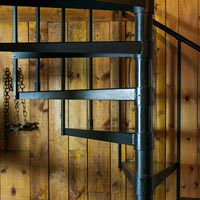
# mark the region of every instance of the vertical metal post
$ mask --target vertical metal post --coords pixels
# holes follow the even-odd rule
[[[36,75],[35,79],[36,77],[35,84],[35,91],[40,91],[40,58],[37,58],[36,61]],[[36,10],[36,42],[39,43],[40,43],[40,7],[37,7]]]
[[[153,99],[153,88],[152,61],[153,48],[152,29],[152,13],[149,12],[140,7],[134,7],[136,29],[135,30],[136,41],[141,41],[143,44],[143,48],[142,53],[135,58],[136,78],[136,93],[137,97],[135,103],[136,132],[135,139],[135,160],[136,164],[135,181],[135,190],[136,200],[152,200],[153,198],[152,176],[153,166],[153,151],[154,145],[152,121]]]
[[[61,134],[63,135],[65,131],[65,100],[62,100],[61,103]],[[64,42],[65,42],[66,37],[65,36],[65,16],[66,18],[65,8],[62,8],[61,25],[61,41]],[[64,91],[65,89],[65,76],[66,72],[65,67],[66,67],[65,62],[65,58],[62,58],[61,69],[61,90]]]
[[[18,89],[18,79],[17,75],[18,63],[18,59],[13,58],[13,75],[14,73],[13,80],[13,94],[15,99],[18,99],[19,98]],[[16,43],[18,42],[18,10],[17,6],[14,6],[13,9],[13,42]]]
[[[122,169],[122,146],[120,143],[118,146],[118,167],[121,171]],[[119,41],[122,41],[122,11],[119,11],[118,28],[119,26]],[[118,65],[119,69],[119,78],[118,76],[119,82],[119,88],[122,88],[122,58],[119,58],[119,67]],[[121,125],[122,123],[122,105],[120,100],[119,103],[119,108],[118,110],[119,114],[118,123],[119,127],[119,131],[121,131],[122,127]]]
[[[181,41],[178,41],[178,51],[177,68],[177,161],[178,165],[177,174],[177,200],[181,199],[180,198],[180,162],[181,158],[180,154],[181,142],[180,144],[181,136]]]
[[[92,42],[93,40],[93,12],[91,8],[89,11],[89,42]],[[93,58],[89,58],[89,88],[92,89],[93,87]],[[93,105],[92,101],[89,101],[89,121],[88,125],[91,130],[93,127]]]

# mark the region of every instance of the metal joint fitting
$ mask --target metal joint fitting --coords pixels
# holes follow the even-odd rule
[[[136,89],[136,99],[135,104],[139,106],[146,106],[153,105],[154,103],[154,89],[153,87],[143,88],[139,87],[137,88]]]
[[[152,178],[150,177],[142,177],[136,176],[135,179],[135,193],[137,196],[141,196],[152,195],[153,193],[153,187]]]
[[[143,41],[142,49],[141,54],[138,54],[137,58],[140,58],[153,59],[154,55],[154,45],[153,41],[147,41],[145,42]]]
[[[140,151],[150,151],[154,149],[154,134],[152,133],[136,133],[134,138],[135,140],[134,145],[135,143],[135,150]]]

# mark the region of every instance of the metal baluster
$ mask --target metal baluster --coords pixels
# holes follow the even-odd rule
[[[40,91],[40,58],[37,58],[36,61],[36,70],[35,85],[35,91]],[[36,10],[36,42],[39,43],[40,43],[40,7],[37,7]]]
[[[93,40],[93,12],[91,8],[89,11],[89,42],[92,42]],[[93,77],[92,79],[93,75],[93,58],[89,58],[89,89],[92,89],[93,87]],[[89,125],[88,125],[91,130],[93,127],[93,105],[91,99],[89,102]]]
[[[65,8],[62,8],[61,25],[61,41],[64,42],[65,42],[66,39],[65,34],[65,28],[66,28],[65,24],[66,20],[65,22],[66,13]],[[64,135],[65,131],[65,121],[66,117],[65,116],[65,109],[66,105],[65,104],[65,100],[62,100],[61,103],[61,134]],[[65,58],[62,58],[61,69],[61,90],[64,91],[65,89],[65,78],[66,72],[65,68],[66,66],[65,62]]]
[[[18,78],[17,74],[18,64],[18,59],[13,58],[13,75],[14,73],[13,80],[13,90],[14,98],[17,99],[19,98],[18,87]],[[13,6],[13,41],[14,43],[18,43],[18,10],[17,6]]]
[[[122,169],[122,146],[120,143],[118,146],[118,167],[121,171]],[[119,116],[118,120],[119,130],[121,133],[122,127],[122,104],[120,100],[119,102],[119,109],[118,107]],[[122,41],[122,11],[119,11],[118,28],[119,26],[119,41]],[[118,69],[119,73],[119,78],[118,76],[119,80],[119,88],[122,88],[122,58],[119,58],[119,71]]]

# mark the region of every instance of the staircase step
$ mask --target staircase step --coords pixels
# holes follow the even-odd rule
[[[157,163],[153,163],[153,174],[152,181],[154,188],[163,180],[172,173],[178,168],[177,163],[165,163],[155,162]],[[122,162],[122,168],[125,174],[133,186],[134,186],[135,172],[135,162],[132,161]]]
[[[31,43],[1,43],[0,47],[0,51],[6,51],[13,52],[13,58],[50,58],[73,57],[132,57],[136,55],[141,53],[142,47],[142,43],[138,41],[128,42],[111,42],[66,42],[62,43],[56,42]]]
[[[135,100],[135,89],[133,88],[131,89],[102,89],[86,90],[88,89],[82,90],[71,90],[61,91],[57,90],[53,91],[45,91],[37,92],[33,91],[25,92],[19,92],[19,99],[35,100],[39,99],[43,99],[66,100],[64,99],[73,100]]]
[[[62,134],[65,135],[84,138],[97,140],[111,142],[121,144],[134,145],[134,133],[128,132],[127,131],[129,130],[122,131],[111,129],[104,130],[90,129],[76,129],[66,128],[64,133]]]

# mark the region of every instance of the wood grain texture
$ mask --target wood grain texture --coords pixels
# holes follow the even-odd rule
[[[110,143],[90,140],[88,143],[88,186],[89,200],[95,199],[92,196],[95,194],[96,199],[101,199],[103,194],[105,200],[109,200],[111,196],[110,191],[110,186],[111,182],[110,177],[111,172],[110,153],[111,153],[110,148]],[[95,58],[93,61],[93,88],[110,88],[110,63],[108,58]],[[109,129],[111,125],[110,112],[110,101],[93,101],[93,112],[94,128],[99,128],[104,130]],[[95,22],[94,25],[93,37],[94,41],[108,41],[110,37],[109,36],[109,22]]]
[[[31,199],[35,199],[46,200],[49,196],[48,192],[49,182],[48,173],[49,175],[48,166],[48,153],[49,147],[48,143],[49,137],[48,135],[49,131],[49,118],[48,120],[49,112],[49,108],[48,101],[40,100],[31,101],[30,110],[30,119],[39,123],[39,129],[31,132],[30,139],[30,157],[31,175],[30,173],[31,179],[31,186],[30,184],[31,192]],[[41,81],[41,90],[48,90],[48,83],[47,64],[47,60],[42,59],[40,65],[41,74],[40,72]],[[30,59],[29,77],[30,89],[34,91],[35,73],[35,59]],[[35,23],[29,23],[29,41],[31,42],[35,41]],[[41,42],[47,41],[47,23],[41,23]]]
[[[154,107],[154,120],[155,138],[154,162],[161,162],[165,163],[166,159],[166,64],[165,66],[166,61],[165,58],[166,58],[165,35],[165,33],[161,31],[157,28],[154,28],[154,35],[155,49],[154,47],[155,52],[155,56],[153,64],[154,65],[153,67],[154,71],[153,72],[156,96],[156,99]],[[165,1],[160,0],[156,0],[155,3],[155,19],[163,24],[165,24],[166,15],[165,10]],[[156,188],[154,198],[158,200],[162,198],[164,200],[166,191],[165,190],[165,181],[164,181]]]
[[[176,121],[177,114],[177,110],[176,112],[177,106],[176,107],[177,101],[177,43],[176,39],[173,38],[168,35],[166,35],[166,161],[169,162],[175,162],[176,160],[176,142],[177,120]],[[166,25],[171,28],[175,31],[178,32],[178,1],[174,1],[170,0],[166,2]],[[167,200],[176,199],[176,173],[174,173],[167,179],[166,186],[166,198]]]
[[[45,200],[49,199],[64,200],[98,200],[106,199],[133,200],[133,188],[124,175],[117,167],[118,162],[117,157],[118,145],[90,140],[80,139],[70,137],[69,141],[67,136],[60,136],[60,101],[32,101],[26,105],[30,111],[29,120],[39,122],[39,130],[28,133],[22,133],[17,136],[12,134],[9,139],[12,142],[9,147],[11,151],[7,154],[1,154],[0,193],[0,200],[14,199],[19,200]],[[181,186],[182,196],[200,197],[199,180],[200,175],[199,166],[200,157],[199,144],[199,102],[199,54],[183,45],[182,72],[182,155]],[[159,161],[175,161],[176,157],[176,133],[176,67],[176,41],[169,36],[165,37],[163,32],[157,31],[156,51],[157,55],[155,73],[157,92],[155,115],[156,139],[156,148],[154,160]],[[155,0],[156,19],[166,24],[170,27],[196,42],[199,42],[199,22],[200,4],[198,0],[190,1]],[[118,64],[118,59],[99,58],[94,60],[94,66],[93,83],[95,88],[112,87],[118,87],[118,72],[115,68]],[[96,41],[107,40],[117,40],[118,28],[117,18],[118,14],[110,12],[94,11],[94,37]],[[67,29],[66,34],[70,41],[86,41],[88,36],[87,29],[88,10],[66,10]],[[117,126],[118,117],[118,103],[105,101],[93,101],[94,111],[93,115],[95,127],[105,129]],[[75,89],[88,87],[88,59],[67,59],[66,88]],[[60,41],[60,27],[61,9],[41,9],[42,14],[41,35],[42,41]],[[66,126],[77,128],[86,128],[88,121],[88,103],[84,101],[68,101],[66,105]],[[41,75],[42,89],[60,89],[60,59],[41,59]],[[35,9],[19,8],[19,41],[35,41]],[[11,7],[0,7],[0,42],[12,42],[12,22]],[[176,193],[174,174],[166,181],[166,190],[164,183],[155,195],[155,199],[174,200]],[[25,76],[26,89],[34,89],[35,59],[20,61],[20,65],[23,69]],[[122,85],[128,87],[134,87],[134,61],[129,59],[123,59]],[[134,103],[127,102],[123,107],[122,118],[124,127],[134,128]],[[124,22],[124,40],[134,40],[134,22]],[[6,66],[12,70],[12,63],[11,54],[0,52],[0,67]],[[134,160],[134,148],[130,146],[123,146],[123,159]],[[0,148],[3,149],[3,135],[1,130]],[[0,80],[0,91],[3,90],[1,78]],[[0,105],[3,101],[1,92],[0,97]],[[14,121],[13,108],[13,102],[11,112]],[[0,121],[0,129],[3,130],[3,125]],[[1,111],[0,116],[3,118],[1,105]]]
[[[200,86],[199,88],[200,82],[200,52],[198,55],[198,180],[200,180],[200,105],[199,107],[200,103]],[[198,2],[198,16],[200,16],[200,2]],[[198,33],[200,33],[200,24],[200,20],[198,20]],[[198,198],[200,198],[200,187],[198,187]],[[198,44],[200,44],[200,34],[198,36]],[[200,186],[200,181],[198,181],[198,186]]]
[[[197,60],[197,53],[189,47],[182,45],[182,103],[181,123],[182,122],[181,128],[182,132],[181,141],[181,159],[182,165],[181,174],[185,174],[181,178],[181,192],[184,196],[187,194],[191,197],[197,197],[198,190],[197,177],[198,179],[197,168],[197,107]],[[197,19],[198,19],[197,10],[198,0],[194,0],[192,4],[184,0],[179,2],[179,32],[188,38],[195,42],[198,42],[198,38]]]
[[[66,19],[66,21],[87,21],[88,19],[88,10],[86,9],[66,9],[67,14]],[[42,14],[42,16],[41,21],[45,22],[47,21],[56,22],[60,21],[61,11],[61,9],[57,8],[41,8]],[[103,16],[101,10],[95,10],[94,13],[94,21],[108,21],[117,20],[118,14],[118,12],[104,11],[103,12]],[[35,8],[31,7],[20,7],[20,12],[19,21],[25,22],[30,21],[35,21]],[[0,6],[0,13],[1,13],[0,17],[0,21],[3,22],[11,22],[12,20],[12,6]]]
[[[69,140],[69,200],[77,199],[86,200],[87,198],[87,184],[88,179],[87,168],[87,140],[85,139],[70,137]],[[68,60],[68,81],[70,90],[77,89],[86,89],[88,84],[87,69],[87,60],[84,58],[73,58]],[[87,128],[88,119],[87,118],[87,101],[78,101],[69,101],[69,110],[68,114],[69,122],[69,128]],[[87,41],[87,22],[68,22],[68,41],[72,42],[79,41]]]
[[[50,199],[63,200],[68,200],[68,136],[61,136],[61,101],[57,100],[55,101],[49,101],[49,159],[50,177],[49,188],[49,193]],[[61,59],[49,59],[48,62],[49,90],[57,90],[61,88]],[[61,37],[61,24],[57,22],[49,22],[48,25],[48,42],[61,42]],[[67,29],[66,31],[66,38],[67,36]],[[67,89],[67,83],[66,86]]]
[[[25,200],[30,199],[30,169],[29,162],[30,156],[29,151],[10,151],[7,153],[1,153],[1,183],[1,199],[8,200],[16,200],[20,199],[21,200]]]

